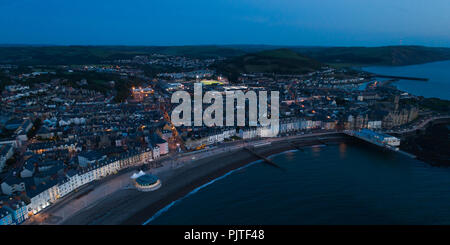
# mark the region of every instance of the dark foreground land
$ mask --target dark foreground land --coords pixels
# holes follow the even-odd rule
[[[434,166],[450,166],[450,122],[441,123],[428,126],[425,131],[421,132],[416,135],[408,136],[403,139],[400,148],[405,151],[409,152],[417,156],[418,159],[426,162]]]

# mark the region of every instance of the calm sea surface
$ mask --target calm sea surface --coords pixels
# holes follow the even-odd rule
[[[450,169],[431,167],[424,163],[396,153],[385,152],[371,146],[348,144],[332,145],[321,148],[308,148],[304,151],[290,151],[271,157],[275,162],[283,167],[285,171],[274,168],[260,162],[256,162],[246,167],[233,172],[195,191],[151,218],[146,224],[450,224]]]
[[[426,97],[435,97],[443,99],[450,100],[450,61],[446,61],[429,63],[419,65],[403,66],[391,67],[393,66],[388,66],[366,67],[362,69],[366,71],[384,75],[405,76],[414,77],[429,78],[430,80],[426,82],[421,81],[401,80],[393,84],[401,90],[408,92],[415,95],[420,95]]]

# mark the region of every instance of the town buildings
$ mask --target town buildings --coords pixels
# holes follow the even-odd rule
[[[165,155],[177,152],[198,150],[236,140],[250,140],[272,136],[275,129],[271,127],[229,126],[219,127],[179,127],[175,130],[165,116],[173,107],[170,101],[171,95],[179,89],[193,93],[194,83],[203,81],[204,92],[213,90],[223,94],[229,91],[280,91],[280,109],[279,136],[320,131],[356,130],[367,129],[377,131],[394,128],[414,122],[419,116],[419,109],[393,88],[374,86],[359,90],[360,85],[369,82],[362,73],[349,75],[340,69],[326,68],[306,74],[267,74],[261,73],[241,74],[236,81],[230,81],[209,67],[216,61],[223,58],[201,59],[157,54],[149,55],[139,55],[131,59],[111,60],[98,65],[57,66],[45,71],[22,72],[16,67],[7,65],[12,83],[1,92],[0,123],[0,168],[1,172],[0,224],[18,224],[82,187],[127,168],[145,165],[152,166],[152,162]],[[150,77],[141,67],[156,65],[173,69],[169,72],[160,72]]]

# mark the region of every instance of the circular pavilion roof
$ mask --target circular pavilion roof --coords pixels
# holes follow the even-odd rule
[[[141,176],[135,179],[136,183],[142,186],[146,186],[155,184],[158,180],[159,179],[155,176],[150,174],[146,174]]]

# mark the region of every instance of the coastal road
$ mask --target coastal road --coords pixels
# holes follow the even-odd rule
[[[140,192],[136,190],[123,190],[115,192],[97,203],[88,209],[84,209],[66,220],[63,224],[81,224],[85,225],[94,224],[141,224],[145,222],[157,212],[171,203],[175,200],[182,198],[191,191],[209,182],[214,180],[235,169],[237,169],[259,159],[249,152],[240,148],[235,151],[229,152],[222,152],[222,148],[216,148],[210,152],[202,152],[202,155],[209,156],[199,160],[189,161],[174,168],[167,168],[166,171],[160,171],[158,175],[162,182],[162,187],[154,192]],[[280,138],[276,143],[263,145],[254,149],[260,154],[267,157],[268,156],[286,151],[294,148],[290,142],[298,143],[302,145],[313,145],[322,140],[327,141],[338,142],[334,139],[342,139],[347,137],[340,134],[331,134],[327,136],[322,133],[315,137],[311,137],[311,135],[299,136],[301,138],[292,137],[288,140],[285,138]]]
[[[102,200],[106,198],[113,193],[122,190],[133,188],[130,177],[140,167],[136,166],[119,171],[117,175],[111,175],[83,186],[77,192],[73,192],[62,198],[38,214],[32,217],[22,224],[60,224],[69,218],[75,215],[79,212],[93,207]],[[157,160],[161,166],[157,168],[153,168],[148,171],[156,175],[180,168],[193,162],[216,155],[235,151],[251,145],[266,143],[274,143],[284,141],[289,141],[295,139],[310,138],[340,134],[337,132],[322,132],[318,133],[314,133],[281,137],[268,138],[251,141],[245,141],[227,142],[217,146],[199,152],[179,153],[164,156]]]
[[[425,119],[420,122],[421,123],[416,124],[409,128],[398,130],[386,130],[385,133],[398,133],[400,134],[407,133],[415,131],[424,127],[429,123],[435,120],[446,119],[450,119],[450,115],[440,115],[442,116],[437,116]]]

